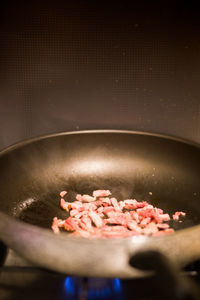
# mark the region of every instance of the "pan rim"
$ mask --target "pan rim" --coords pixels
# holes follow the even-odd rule
[[[45,134],[33,137],[19,141],[8,146],[1,150],[0,151],[0,157],[3,155],[8,153],[16,149],[20,149],[22,147],[38,141],[61,136],[75,135],[94,134],[108,133],[119,134],[128,134],[133,135],[150,136],[160,138],[177,142],[186,144],[192,146],[196,148],[200,148],[200,143],[181,137],[173,135],[171,135],[163,133],[158,133],[149,131],[145,131],[126,129],[82,129],[84,130],[72,131],[64,131],[47,134]]]

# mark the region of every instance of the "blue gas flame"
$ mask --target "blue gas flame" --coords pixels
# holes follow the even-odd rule
[[[85,299],[88,300],[123,300],[122,289],[122,283],[120,279],[116,278],[111,280],[107,279],[104,280],[96,278],[91,278],[93,279],[88,279],[88,283],[86,287]],[[64,282],[64,286],[65,294],[68,298],[66,299],[78,299],[81,293],[82,286],[82,282],[81,278],[71,277],[66,277]]]
[[[64,282],[64,286],[66,293],[70,295],[74,295],[75,293],[75,283],[73,278],[71,277],[67,277]]]
[[[113,289],[116,294],[121,293],[122,289],[121,283],[120,279],[116,278],[117,279],[112,280],[113,285]]]

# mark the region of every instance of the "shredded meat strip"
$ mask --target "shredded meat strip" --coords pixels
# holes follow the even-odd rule
[[[67,195],[67,191],[60,191],[60,206],[70,214],[70,216],[64,220],[54,217],[51,228],[57,235],[60,231],[60,227],[76,236],[91,238],[122,238],[140,235],[157,236],[161,236],[173,233],[174,231],[167,222],[171,219],[169,214],[163,212],[163,210],[152,205],[145,201],[138,201],[135,199],[128,199],[121,201],[119,201],[115,198],[111,196],[111,192],[108,190],[94,190],[91,197],[91,195],[86,195],[76,194],[76,200],[72,202],[65,201],[63,197]],[[172,218],[175,222],[179,220],[180,216],[184,217],[187,213],[180,211],[178,211],[173,214]]]

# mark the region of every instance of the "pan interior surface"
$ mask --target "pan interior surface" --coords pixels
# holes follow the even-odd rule
[[[0,194],[1,210],[10,215],[17,217],[25,222],[50,229],[53,217],[65,218],[69,215],[61,209],[59,203],[61,190],[68,190],[66,201],[74,201],[76,193],[85,194],[91,194],[94,189],[109,189],[118,200],[131,199],[144,200],[172,215],[176,211],[183,211],[187,213],[182,223],[171,221],[171,226],[175,229],[186,228],[200,223],[200,148],[196,146],[186,142],[157,135],[140,133],[117,131],[93,131],[70,134],[58,134],[23,143],[10,150],[3,152],[0,157]]]

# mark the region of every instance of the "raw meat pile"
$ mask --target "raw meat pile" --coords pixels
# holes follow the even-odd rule
[[[170,220],[169,214],[164,213],[162,209],[154,207],[147,202],[146,201],[140,202],[134,199],[129,199],[118,202],[116,198],[111,197],[111,192],[108,190],[94,190],[92,196],[88,195],[84,195],[76,194],[76,201],[72,202],[66,202],[63,197],[68,193],[65,191],[60,192],[61,199],[60,204],[63,209],[70,213],[70,217],[65,220],[61,220],[56,217],[53,218],[52,229],[55,233],[59,233],[61,228],[73,233],[71,235],[92,238],[122,238],[142,235],[159,236],[171,233],[175,231],[165,222]],[[171,217],[178,222],[180,216],[185,216],[185,212],[177,212]]]

